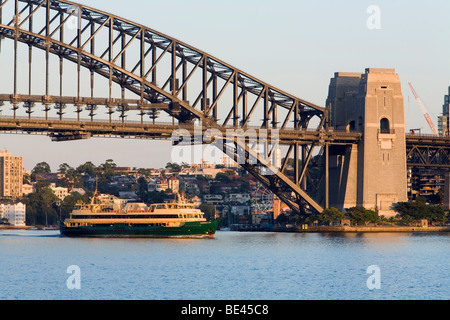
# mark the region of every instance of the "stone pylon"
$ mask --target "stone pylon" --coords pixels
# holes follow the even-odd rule
[[[343,210],[353,206],[359,206],[378,211],[380,215],[388,217],[395,215],[395,205],[399,202],[407,201],[407,180],[404,99],[402,93],[400,80],[394,69],[378,69],[370,68],[365,70],[365,74],[349,73],[337,73],[331,81],[327,105],[330,109],[331,119],[331,126],[336,130],[358,131],[363,133],[363,138],[358,145],[343,147],[335,147],[330,152],[330,206]]]

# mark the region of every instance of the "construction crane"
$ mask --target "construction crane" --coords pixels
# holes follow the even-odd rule
[[[434,135],[439,136],[439,134],[434,125],[429,115],[427,110],[419,97],[413,87],[411,83],[409,83],[409,85],[422,112],[430,127],[434,134]]]

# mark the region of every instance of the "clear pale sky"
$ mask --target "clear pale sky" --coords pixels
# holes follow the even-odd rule
[[[427,1],[407,0],[371,1],[351,0],[345,1],[319,0],[315,1],[289,0],[268,1],[264,0],[217,1],[197,0],[160,0],[156,1],[138,0],[97,0],[79,2],[142,24],[187,43],[285,91],[321,106],[325,104],[330,78],[338,71],[363,73],[366,67],[385,68],[395,68],[401,79],[404,98],[407,129],[422,128],[424,133],[431,133],[408,86],[408,82],[412,82],[437,126],[437,117],[442,111],[442,105],[450,83],[450,24],[448,17],[450,1]],[[111,158],[120,166],[143,167],[162,167],[170,161],[171,147],[169,143],[158,141],[140,141],[113,139],[92,139],[88,141],[53,143],[45,136],[0,135],[0,149],[7,149],[15,155],[24,157],[24,167],[30,171],[37,162],[47,161],[55,172],[60,163],[66,162],[74,167],[89,160],[98,165]],[[366,12],[370,4],[380,7],[381,29],[370,30],[367,26],[367,20],[372,15]],[[0,68],[4,68],[2,57],[7,48],[0,54]],[[6,79],[1,79],[0,84],[4,88]]]

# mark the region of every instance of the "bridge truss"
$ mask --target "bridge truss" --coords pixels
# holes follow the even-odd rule
[[[406,134],[406,144],[407,164],[408,168],[417,168],[438,169],[442,171],[448,171],[450,168],[450,137],[441,137],[433,135],[424,135]]]
[[[174,139],[173,143],[212,143],[234,159],[296,212],[321,211],[328,204],[327,170],[322,169],[324,180],[321,199],[313,199],[308,188],[309,171],[316,155],[323,155],[327,165],[330,146],[354,144],[362,137],[356,133],[334,132],[327,130],[328,118],[327,110],[278,89],[206,53],[178,40],[136,23],[102,11],[64,0],[0,0],[0,37],[12,42],[12,75],[6,75],[11,79],[12,89],[0,95],[1,105],[9,105],[13,114],[0,117],[0,131],[16,133],[41,133],[50,135],[54,141],[63,141],[101,136],[109,136],[122,138],[173,139],[173,133],[177,128],[194,135],[199,122],[204,139],[184,141]],[[275,167],[273,156],[280,152],[281,163]],[[136,121],[129,121],[130,111],[140,118]],[[36,63],[34,56],[36,51],[44,56]],[[257,143],[264,145],[263,152],[252,147]],[[43,67],[44,71],[36,76],[36,65]],[[107,117],[103,119],[100,107],[104,109]],[[293,172],[290,176],[286,170],[292,166]],[[36,93],[36,82],[42,91]],[[231,130],[235,133],[231,135],[225,134]],[[2,51],[1,59],[7,59]]]

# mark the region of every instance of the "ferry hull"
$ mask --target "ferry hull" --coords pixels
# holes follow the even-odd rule
[[[160,238],[214,238],[218,223],[218,221],[214,221],[212,222],[187,222],[183,225],[178,227],[150,226],[130,226],[123,224],[116,224],[106,227],[83,226],[73,227],[68,227],[63,224],[65,223],[60,223],[60,232],[62,236],[73,237],[137,237]]]

